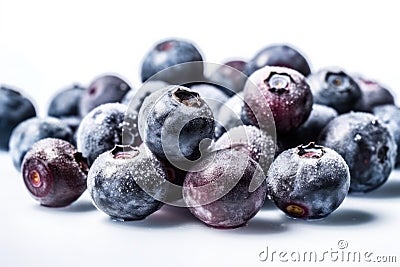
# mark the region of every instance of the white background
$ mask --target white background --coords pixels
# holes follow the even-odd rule
[[[237,1],[131,1],[34,1],[0,0],[0,83],[16,86],[33,98],[40,113],[45,114],[49,99],[58,90],[75,82],[86,85],[96,76],[105,72],[115,72],[125,77],[136,87],[140,86],[139,71],[142,58],[156,41],[173,36],[193,40],[200,47],[207,61],[218,63],[227,58],[250,58],[261,48],[272,43],[288,43],[294,45],[308,57],[314,70],[327,66],[335,65],[380,81],[392,90],[398,98],[400,94],[399,64],[400,60],[400,41],[398,34],[400,19],[395,1]],[[337,242],[342,239],[348,241],[347,251],[373,252],[377,255],[396,255],[400,263],[399,242],[400,172],[395,173],[383,188],[365,197],[349,197],[340,208],[326,220],[315,222],[301,222],[288,219],[269,204],[245,227],[234,230],[218,230],[207,227],[197,221],[185,210],[167,207],[143,221],[130,223],[115,223],[93,208],[86,194],[67,209],[46,209],[35,203],[26,192],[20,176],[13,168],[7,153],[0,153],[1,180],[0,195],[0,266],[177,266],[233,266],[274,265],[270,262],[260,262],[257,255],[268,245],[270,250],[303,251],[311,250],[319,252],[337,250]],[[324,265],[344,265],[327,260]],[[367,266],[380,266],[375,262]],[[306,264],[294,263],[298,267]]]

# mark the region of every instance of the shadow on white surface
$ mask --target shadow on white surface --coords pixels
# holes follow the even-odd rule
[[[136,228],[134,227],[143,228],[160,228],[177,227],[189,224],[201,224],[190,212],[188,209],[164,205],[161,209],[142,220],[134,221],[126,221],[122,222],[113,220],[109,217],[106,217],[105,222],[114,226],[121,227],[129,227]]]
[[[370,223],[374,222],[377,218],[372,214],[368,212],[360,210],[355,209],[351,209],[341,208],[334,212],[324,219],[312,221],[306,221],[297,219],[293,219],[285,216],[287,222],[293,224],[304,224],[324,226],[356,226]]]
[[[385,199],[396,198],[400,199],[400,180],[396,179],[392,179],[388,178],[390,179],[383,185],[379,188],[374,191],[366,193],[366,194],[350,196],[352,197],[356,197],[368,199]]]
[[[287,225],[284,220],[269,219],[265,219],[257,216],[255,217],[249,221],[247,225],[236,229],[232,229],[231,231],[227,230],[231,233],[234,233],[247,235],[250,234],[261,235],[266,234],[264,235],[275,234],[279,234],[287,231],[288,229]]]

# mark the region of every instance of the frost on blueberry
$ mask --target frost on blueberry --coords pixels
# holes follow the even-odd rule
[[[394,105],[380,105],[382,106],[377,106],[373,108],[373,114],[390,130],[393,137],[397,145],[397,149],[396,166],[400,166],[400,108]]]
[[[140,110],[139,117],[139,127],[140,135],[150,150],[158,157],[165,159],[181,161],[187,159],[193,160],[199,158],[201,154],[200,150],[202,141],[211,140],[214,134],[214,124],[213,113],[209,107],[199,94],[183,86],[169,86],[155,92],[146,98]]]
[[[88,176],[88,190],[93,202],[97,208],[116,220],[138,220],[146,217],[159,209],[163,203],[159,201],[164,198],[167,192],[165,183],[166,175],[159,161],[148,151],[134,147],[126,146],[116,146],[115,148],[100,155],[95,161],[90,169]]]
[[[219,228],[235,228],[243,225],[254,216],[261,209],[266,197],[266,189],[265,176],[259,164],[250,158],[247,154],[240,151],[229,149],[224,149],[209,154],[205,157],[213,157],[212,161],[200,161],[195,166],[198,171],[188,173],[184,182],[183,193],[184,199],[192,214],[207,225]],[[252,191],[248,189],[253,179],[262,180],[260,186]]]
[[[331,149],[310,143],[309,145],[290,149],[283,152],[276,158],[268,172],[267,181],[268,192],[269,196],[281,210],[291,217],[305,219],[317,219],[324,218],[337,209],[347,195],[350,184],[350,178],[349,169],[344,160],[338,153]]]
[[[239,126],[229,130],[220,137],[214,144],[214,148],[218,150],[227,148],[232,149],[241,150],[248,154],[251,158],[260,164],[265,172],[268,170],[270,165],[274,158],[275,152],[275,141],[273,137],[263,132],[255,126]]]
[[[195,84],[191,86],[190,85],[190,89],[199,94],[205,101],[212,111],[215,117],[216,116],[217,116],[219,110],[223,104],[224,103],[228,100],[228,96],[216,86],[215,86],[211,84],[203,83],[198,83],[200,84]]]
[[[122,138],[124,135],[124,144],[136,144],[141,141],[138,137],[137,123],[137,114],[133,112],[127,113],[126,114],[127,106],[119,103],[108,103],[99,106],[86,115],[83,119],[77,131],[77,148],[88,160],[90,166],[98,156],[102,153],[113,148],[116,144],[122,144]]]
[[[324,128],[318,141],[323,145],[333,149],[337,152],[344,158],[350,169],[351,179],[350,192],[355,193],[364,193],[376,189],[386,182],[395,164],[397,146],[389,130],[372,114],[360,112],[354,112],[341,115],[334,119]]]

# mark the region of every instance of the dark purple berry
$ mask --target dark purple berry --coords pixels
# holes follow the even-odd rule
[[[318,142],[325,146],[333,149],[341,155],[349,166],[351,178],[350,193],[362,193],[374,190],[386,182],[393,168],[395,163],[397,147],[395,141],[387,128],[374,116],[368,113],[358,112],[355,112],[341,115],[331,121],[323,130]]]
[[[244,70],[244,73],[249,76],[257,70],[262,68],[266,66],[277,66],[290,68],[296,70],[305,76],[309,76],[311,72],[309,64],[304,56],[298,51],[294,48],[290,46],[286,45],[279,44],[275,45],[268,46],[257,53],[247,64]]]
[[[126,113],[127,109],[127,106],[119,103],[108,103],[97,107],[84,117],[77,131],[77,147],[84,157],[88,159],[88,164],[91,165],[98,156],[104,152],[112,149],[115,145],[126,144],[138,144],[139,140],[137,126],[137,114],[133,112],[131,113]]]
[[[36,112],[34,107],[31,101],[25,97],[19,92],[15,90],[5,86],[1,85],[0,88],[0,150],[9,150],[9,140],[12,132],[15,127],[21,122],[29,118],[36,116]]]
[[[307,80],[313,93],[315,103],[332,107],[340,114],[354,110],[355,105],[361,96],[361,91],[358,85],[353,78],[340,68],[329,68],[327,69],[323,69],[309,76]]]
[[[276,128],[278,133],[286,133],[294,130],[300,126],[308,117],[312,109],[313,99],[310,89],[303,75],[296,71],[288,68],[267,66],[251,74],[249,78],[249,82],[247,82],[244,91],[244,99],[246,104],[245,108],[247,116],[254,126],[260,123],[258,118],[265,119],[269,119],[269,108],[272,113]]]
[[[80,103],[80,112],[81,116],[85,116],[87,114],[96,107],[106,103],[121,102],[125,95],[131,90],[131,86],[123,79],[114,75],[103,75],[94,79],[82,96]]]
[[[214,121],[212,111],[199,94],[183,86],[169,86],[155,92],[146,98],[141,108],[139,115],[139,125],[140,135],[150,150],[158,157],[171,160],[195,159],[200,156],[200,142],[212,138],[214,133]]]
[[[400,108],[394,105],[384,105],[380,106],[377,106],[373,108],[373,114],[380,120],[382,124],[386,126],[391,133],[397,145],[397,149],[396,166],[400,166]]]
[[[203,58],[201,54],[194,44],[187,41],[175,39],[170,39],[158,43],[148,52],[143,61],[141,69],[141,77],[143,82],[144,82],[151,78],[153,80],[161,80],[171,84],[181,84],[188,80],[195,81],[203,78],[203,63],[202,65]],[[183,63],[191,63],[192,61],[197,63],[180,65]],[[168,68],[168,71],[160,72]]]
[[[267,178],[268,193],[270,197],[279,208],[290,217],[305,219],[320,219],[325,217],[337,209],[347,195],[349,190],[350,180],[349,168],[343,158],[337,153],[331,149],[310,143],[308,145],[290,149],[283,152],[278,156],[272,164],[269,170]]]
[[[390,91],[382,86],[377,82],[360,77],[356,77],[354,80],[359,86],[361,90],[361,96],[356,103],[354,109],[358,111],[371,112],[374,107],[376,106],[390,104],[394,104],[394,98]]]
[[[49,138],[54,138],[61,139],[73,143],[73,133],[71,129],[63,122],[57,118],[49,117],[41,118],[35,117],[24,121],[21,123],[14,129],[10,138],[9,147],[9,151],[15,167],[18,171],[21,169],[21,165],[24,157],[27,152],[31,149],[33,144],[42,139]]]
[[[166,191],[165,181],[166,175],[159,161],[152,155],[140,149],[129,146],[116,146],[115,148],[100,155],[94,162],[89,171],[87,184],[90,197],[97,208],[116,220],[125,221],[143,219],[159,209],[163,205],[159,200],[164,198]]]
[[[213,227],[220,228],[233,228],[241,226],[247,223],[262,207],[266,197],[266,187],[265,176],[260,166],[245,153],[232,149],[227,149],[208,154],[206,158],[195,165],[196,171],[188,173],[184,182],[183,193],[184,199],[193,215],[206,224]],[[260,185],[254,190],[250,190],[250,186],[253,179],[259,180]]]
[[[52,98],[47,111],[48,116],[60,118],[67,117],[80,117],[79,105],[80,105],[81,98],[85,91],[85,88],[77,84],[75,84],[72,86],[64,89],[60,91]]]
[[[52,138],[46,138],[35,143],[25,157],[22,166],[22,173],[25,185],[33,198],[40,202],[41,205],[51,207],[62,207],[70,204],[80,197],[82,193],[86,190],[86,179],[88,171],[86,161],[76,149],[73,145],[64,140]]]

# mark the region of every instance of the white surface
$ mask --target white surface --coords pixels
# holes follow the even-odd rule
[[[217,63],[224,59],[234,57],[249,58],[265,45],[278,42],[291,43],[300,49],[310,60],[314,70],[329,65],[341,66],[352,72],[359,72],[383,82],[399,96],[400,82],[398,67],[400,60],[400,41],[397,35],[400,18],[394,1],[336,1],[330,4],[320,1],[242,1],[238,4],[231,1],[160,1],[30,1],[0,0],[0,82],[19,87],[34,99],[41,114],[45,113],[49,99],[54,92],[76,81],[86,85],[96,76],[104,72],[115,72],[124,76],[135,86],[139,86],[139,66],[143,56],[155,41],[172,36],[182,37],[195,41],[204,53],[206,60]],[[376,255],[395,255],[400,263],[399,244],[400,172],[396,172],[385,186],[365,197],[349,197],[339,209],[326,220],[315,222],[302,222],[288,219],[268,204],[246,227],[234,230],[218,230],[206,227],[195,219],[185,210],[174,208],[164,208],[144,221],[128,223],[115,223],[93,208],[86,194],[69,208],[57,209],[42,208],[31,199],[24,187],[20,175],[14,170],[8,154],[0,153],[2,187],[0,193],[0,266],[177,266],[263,266],[276,264],[279,260],[260,262],[258,255],[267,246],[272,250],[329,252],[336,250],[339,239],[348,241],[348,251],[372,252]],[[323,266],[340,264],[326,259]],[[293,266],[303,266],[308,264],[297,263]],[[367,266],[380,266],[375,262]],[[348,266],[366,265],[353,263]]]

